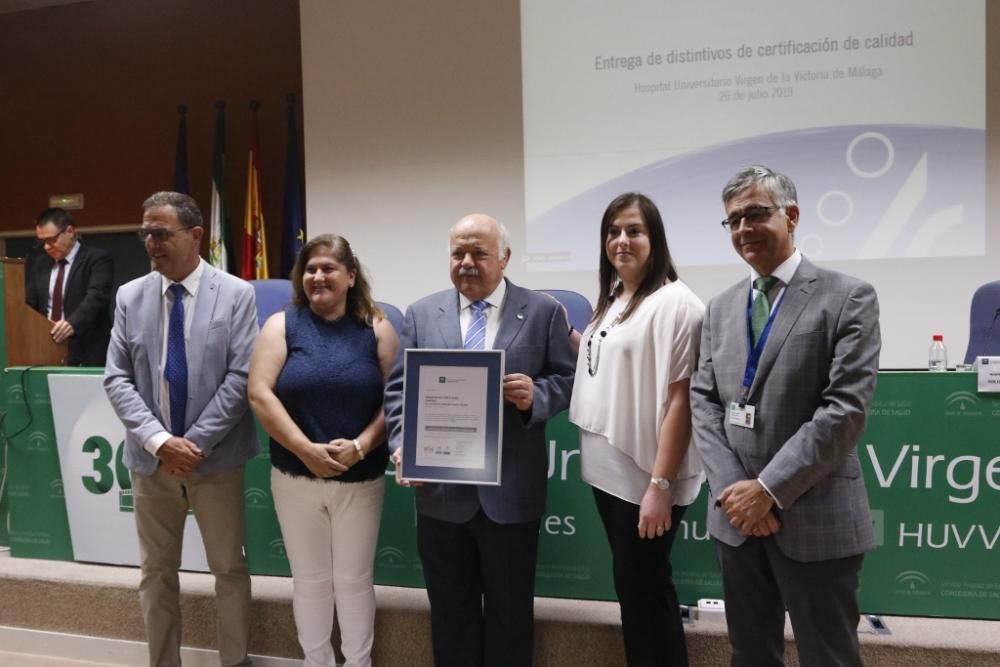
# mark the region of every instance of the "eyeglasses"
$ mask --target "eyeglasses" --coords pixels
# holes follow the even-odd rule
[[[725,219],[721,221],[722,227],[728,231],[733,232],[737,231],[744,221],[749,225],[761,224],[767,221],[771,216],[774,211],[783,208],[779,206],[756,206],[755,205],[747,208],[741,212],[737,212]]]
[[[194,225],[181,227],[176,230],[172,230],[164,227],[144,228],[138,230],[137,233],[140,241],[145,242],[150,238],[155,242],[164,242],[170,239],[176,234],[181,231],[189,231],[195,227]]]
[[[36,244],[39,248],[47,245],[54,245],[61,235],[62,235],[69,230],[68,226],[59,231],[55,235],[48,237],[37,237]]]

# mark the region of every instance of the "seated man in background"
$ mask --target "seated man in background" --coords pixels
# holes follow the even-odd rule
[[[47,208],[37,217],[36,236],[38,244],[45,252],[31,252],[26,260],[25,275],[25,303],[53,321],[51,336],[56,343],[68,345],[67,366],[104,366],[111,328],[110,305],[114,268],[111,254],[106,250],[85,245],[80,242],[70,214],[62,208]]]

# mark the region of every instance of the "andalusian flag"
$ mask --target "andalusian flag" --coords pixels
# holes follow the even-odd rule
[[[224,101],[217,101],[216,106],[216,119],[214,140],[209,251],[209,262],[221,271],[231,272],[231,260],[232,256],[230,240],[228,207],[226,203],[224,184],[225,106]]]
[[[249,159],[244,228],[244,241],[241,276],[245,280],[268,278],[266,243],[259,172],[258,153],[258,121],[257,112],[260,103],[254,100],[250,106],[252,111],[251,126],[251,145]]]

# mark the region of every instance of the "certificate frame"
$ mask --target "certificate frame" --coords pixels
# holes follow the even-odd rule
[[[504,350],[418,349],[408,348],[404,352],[401,478],[412,481],[464,484],[501,485],[502,455]],[[475,428],[469,426],[431,425],[427,423],[430,410],[420,400],[434,394],[437,384],[456,383],[456,388],[464,381],[461,376],[471,374],[480,376],[485,372],[485,405],[478,395],[473,397],[474,405],[455,407],[457,418],[476,423]],[[475,460],[482,446],[482,460],[462,465],[451,465],[443,459],[450,454],[448,447],[428,449],[430,436],[425,435],[428,428],[439,428],[453,431],[460,428],[469,434],[474,441]],[[455,370],[455,376],[448,376],[448,370]],[[425,426],[425,433],[421,433],[420,424]],[[450,412],[453,406],[445,405]]]

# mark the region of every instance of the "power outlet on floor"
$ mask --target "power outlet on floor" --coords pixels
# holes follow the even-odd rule
[[[708,613],[725,613],[725,604],[723,600],[719,599],[702,598],[698,600],[698,608],[701,612]]]

